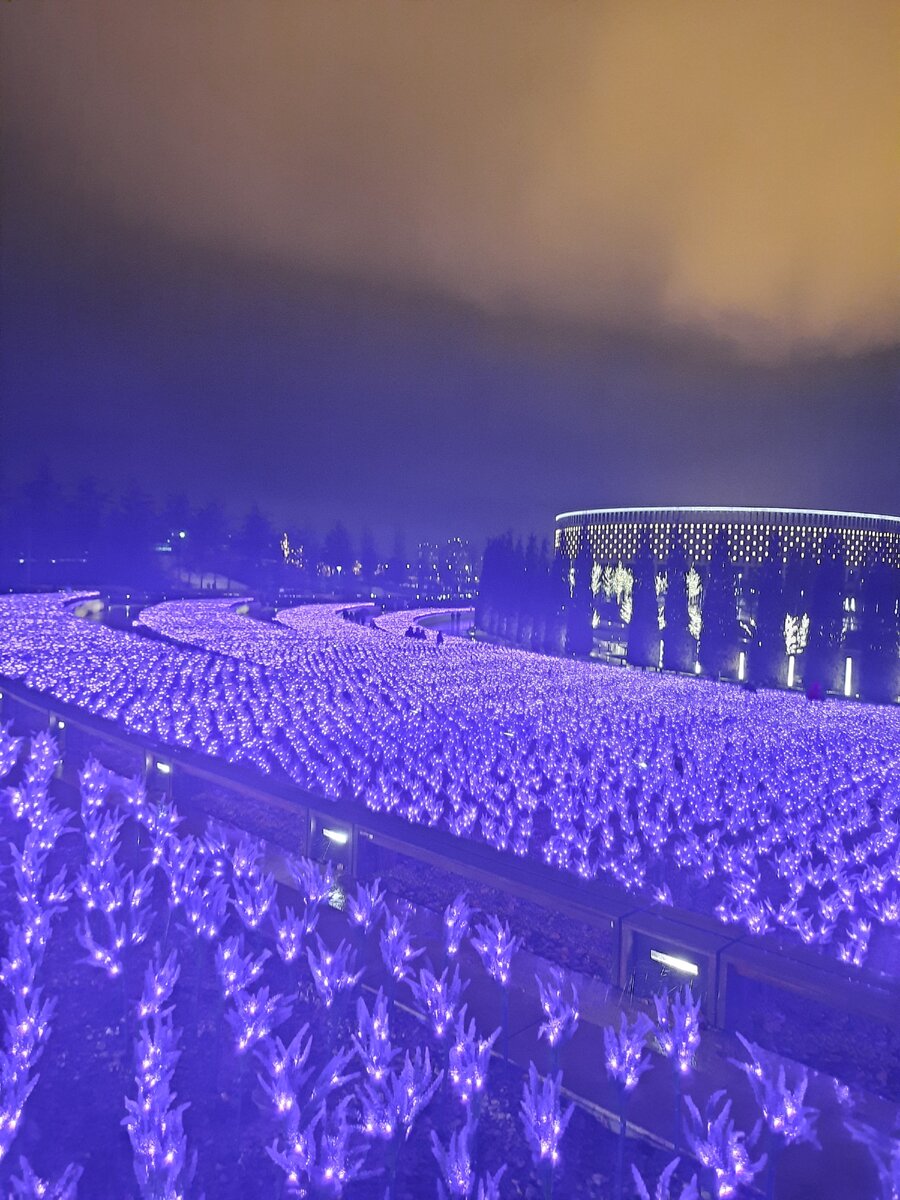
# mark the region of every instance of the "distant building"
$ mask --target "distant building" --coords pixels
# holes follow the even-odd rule
[[[416,582],[417,598],[422,601],[431,602],[472,600],[476,585],[474,561],[469,543],[463,539],[453,538],[441,543],[424,542],[419,544]]]

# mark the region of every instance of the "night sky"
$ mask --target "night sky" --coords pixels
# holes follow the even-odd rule
[[[284,521],[432,535],[482,536],[508,527],[548,532],[558,510],[620,504],[732,503],[900,512],[900,316],[896,213],[900,102],[895,74],[900,9],[895,3],[666,4],[425,2],[65,4],[15,0],[0,11],[3,94],[2,421],[0,481],[9,494],[44,462],[64,481],[90,474],[112,488],[136,482],[159,498],[184,491],[198,504],[217,497],[238,513],[255,501]]]

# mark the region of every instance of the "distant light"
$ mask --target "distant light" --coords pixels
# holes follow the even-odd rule
[[[59,718],[56,723],[57,728],[61,730],[65,730],[65,721]]]
[[[343,845],[347,844],[350,838],[349,832],[341,830],[324,827],[322,831],[324,837],[338,845]]]
[[[852,696],[852,657],[848,656],[845,661],[844,682],[843,693],[846,698]]]
[[[795,673],[795,657],[793,654],[789,656],[788,668],[787,685],[788,689],[794,687]]]
[[[185,530],[180,530],[178,533],[178,537],[181,539],[185,539],[187,535]]]
[[[650,954],[651,960],[678,972],[695,977],[699,975],[699,967],[689,960],[657,950],[651,950]]]
[[[172,769],[170,764],[160,761],[156,762],[156,770],[160,773],[166,775],[170,774]]]
[[[738,677],[739,681],[744,682],[746,671],[746,653],[742,650],[739,654]]]

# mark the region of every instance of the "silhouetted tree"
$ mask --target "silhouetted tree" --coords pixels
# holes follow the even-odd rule
[[[531,578],[529,587],[531,620],[530,625],[530,640],[522,643],[528,648],[538,651],[544,650],[547,628],[550,565],[548,543],[544,538],[536,547],[535,556],[530,570]]]
[[[863,579],[860,598],[861,606],[859,637],[859,692],[864,699],[878,703],[893,703],[900,693],[900,570],[882,562],[868,566]]]
[[[192,521],[192,514],[190,504],[185,494],[177,494],[168,498],[161,514],[160,533],[162,538],[169,538],[176,539],[181,532],[187,533]]]
[[[190,568],[199,574],[202,587],[204,575],[214,576],[227,573],[227,549],[228,525],[225,514],[220,504],[216,502],[209,502],[199,509],[193,520],[187,552]]]
[[[726,536],[720,532],[714,538],[705,575],[702,606],[702,624],[699,649],[701,665],[713,676],[734,675],[739,641],[739,629],[737,615],[737,590],[736,571],[730,556]]]
[[[516,640],[519,645],[529,649],[532,645],[534,628],[538,616],[537,611],[540,599],[540,553],[536,537],[533,533],[528,540],[522,556],[522,593],[518,613],[518,623]]]
[[[237,577],[246,585],[258,591],[267,592],[270,587],[274,587],[280,573],[280,563],[282,559],[279,533],[255,504],[247,515],[232,542],[234,548]]]
[[[548,654],[560,654],[564,652],[567,621],[567,612],[569,601],[569,576],[570,560],[561,550],[548,558],[548,568],[546,576],[546,590],[543,604],[544,620],[544,637],[542,649]]]
[[[351,574],[354,560],[352,546],[349,534],[343,523],[338,522],[326,535],[323,545],[323,561],[333,572],[347,575]]]
[[[84,578],[89,578],[92,573],[96,573],[103,552],[108,516],[108,498],[99,488],[95,479],[87,477],[80,480],[67,507],[67,545],[71,556],[85,559]]]
[[[513,541],[511,536],[505,545],[506,561],[503,577],[504,594],[502,632],[505,639],[511,642],[517,642],[519,634],[519,622],[525,584],[525,559],[524,550],[521,540]]]
[[[482,559],[474,617],[476,627],[487,634],[496,633],[499,557],[498,539],[492,538],[487,542]]]
[[[753,572],[753,586],[756,593],[754,642],[749,659],[749,677],[755,684],[765,687],[785,687],[787,677],[787,661],[785,637],[785,621],[788,611],[784,587],[784,565],[780,540],[776,534],[770,538],[766,559]]]
[[[648,544],[644,541],[632,564],[633,581],[631,618],[627,630],[627,662],[644,667],[657,667],[659,663],[659,652],[660,638],[656,584],[656,565]]]
[[[583,534],[580,548],[571,564],[574,576],[574,580],[567,608],[565,648],[568,654],[577,655],[588,655],[593,647],[593,609],[591,583],[593,560],[586,534]]]
[[[180,569],[189,561],[190,552],[187,544],[191,535],[192,515],[189,501],[183,493],[169,497],[162,511],[158,527],[157,540],[161,543],[168,542],[171,546],[171,565]]]
[[[154,558],[155,531],[157,527],[157,518],[150,498],[136,486],[131,486],[110,516],[109,560],[106,565],[111,577],[121,584],[145,586],[158,580],[157,565]]]
[[[825,541],[820,564],[812,575],[808,598],[809,632],[802,667],[804,687],[817,687],[824,691],[839,690],[842,682],[843,660],[845,569],[843,550],[840,540],[831,533]]]
[[[690,566],[681,543],[675,536],[666,562],[667,582],[665,605],[664,664],[666,669],[685,672],[694,670],[696,644],[690,630],[687,583],[687,577]]]
[[[51,473],[48,465],[44,464],[33,478],[25,483],[21,489],[21,501],[14,522],[19,542],[18,555],[26,559],[26,578],[28,582],[41,582],[47,578],[49,561],[57,555],[62,543],[64,523],[64,503],[62,490]]]
[[[365,528],[362,533],[359,558],[362,576],[368,583],[374,580],[379,563],[379,556],[372,532],[369,528]]]
[[[404,536],[399,530],[394,536],[391,553],[387,561],[387,569],[385,575],[385,581],[396,588],[401,586],[408,578],[409,569]]]

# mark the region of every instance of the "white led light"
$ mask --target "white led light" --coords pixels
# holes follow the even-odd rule
[[[346,845],[350,838],[350,834],[347,831],[324,827],[322,833],[325,838],[339,845]]]
[[[651,950],[650,954],[651,960],[678,972],[695,977],[699,975],[699,967],[689,960],[657,950]]]
[[[843,693],[846,698],[852,696],[852,658],[848,656],[845,661],[844,682]]]
[[[156,770],[160,773],[166,775],[171,773],[171,768],[170,764],[160,761],[156,762]]]

